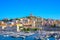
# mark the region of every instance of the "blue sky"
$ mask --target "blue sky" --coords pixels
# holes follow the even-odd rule
[[[38,16],[45,18],[59,19],[60,19],[60,0],[0,0],[0,19],[5,18],[17,18],[18,16],[18,18],[26,16],[29,16],[32,11],[32,13],[33,15]]]

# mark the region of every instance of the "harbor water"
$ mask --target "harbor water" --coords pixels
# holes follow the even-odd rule
[[[6,36],[0,35],[0,40],[40,40],[42,39],[37,39],[34,37],[38,35],[37,34],[33,34],[35,35],[27,36],[24,38],[20,37],[16,37]],[[45,40],[57,40],[53,37],[48,37],[50,38],[46,38]]]

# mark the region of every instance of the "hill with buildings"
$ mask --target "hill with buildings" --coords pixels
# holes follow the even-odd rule
[[[0,20],[0,26],[2,29],[6,29],[7,28],[8,29],[10,27],[14,28],[12,30],[14,29],[15,32],[16,27],[18,32],[19,30],[20,27],[31,28],[40,28],[38,27],[42,28],[43,26],[44,30],[48,30],[48,29],[53,30],[53,27],[55,31],[57,27],[58,31],[60,28],[60,20],[47,19],[39,17],[33,16],[31,13],[30,16],[28,16],[20,18],[8,19],[7,18]],[[51,28],[52,29],[50,29],[50,28]],[[10,30],[11,30],[11,29],[10,28]]]

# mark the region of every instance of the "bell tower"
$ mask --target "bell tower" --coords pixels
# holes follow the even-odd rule
[[[31,11],[30,16],[33,16]]]

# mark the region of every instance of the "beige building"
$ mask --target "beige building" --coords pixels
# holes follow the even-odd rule
[[[6,23],[2,21],[0,25],[2,28],[2,29],[6,29],[4,28],[8,26],[7,25]]]

